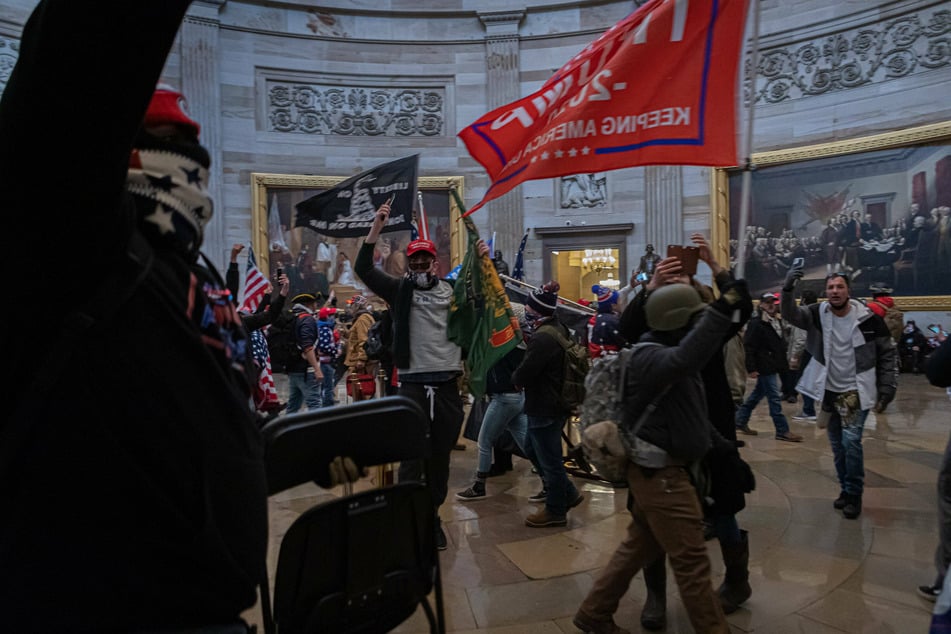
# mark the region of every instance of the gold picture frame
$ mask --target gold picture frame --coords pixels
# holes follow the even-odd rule
[[[807,260],[806,282],[818,287],[830,269],[853,272],[853,295],[868,298],[875,288],[889,288],[901,310],[951,310],[951,265],[946,261],[951,245],[943,241],[940,261],[930,247],[938,237],[951,241],[951,219],[939,215],[935,223],[931,209],[951,205],[951,121],[858,138],[754,154],[748,225],[756,236],[743,251],[745,274],[754,293],[780,289],[791,250],[781,246],[771,263],[768,254],[775,241],[800,242]],[[739,167],[711,170],[713,214],[710,237],[719,261],[735,263],[738,253],[739,208],[743,169]],[[843,210],[856,220],[856,239],[849,242],[845,228],[838,228]],[[866,240],[865,227],[879,227],[881,238]],[[826,248],[833,229],[839,232],[832,247]],[[825,261],[813,261],[817,246]],[[920,252],[917,243],[920,236],[928,238]],[[913,221],[914,215],[923,215],[925,221]],[[885,227],[874,220],[885,218]],[[928,228],[915,228],[916,222]],[[912,203],[919,204],[915,214]]]
[[[286,226],[292,226],[291,220],[293,212],[289,208],[294,204],[332,187],[345,180],[347,176],[306,175],[267,173],[251,173],[252,215],[251,221],[252,243],[259,268],[273,279],[275,273],[272,269],[275,263],[271,262],[271,237],[269,233],[269,211],[276,194],[286,201],[281,207],[281,215],[288,216]],[[438,248],[441,240],[445,241],[448,232],[449,262],[443,265],[444,273],[449,271],[461,262],[466,246],[466,238],[463,223],[459,222],[461,212],[450,192],[451,188],[457,188],[461,197],[464,190],[464,177],[458,176],[418,177],[418,188],[425,194],[437,194],[426,203],[431,235]],[[315,232],[305,228],[296,228],[284,232],[283,238],[289,245],[293,257],[299,255],[293,250],[301,244],[306,244]],[[352,260],[363,239],[359,238],[328,239],[329,242],[339,243],[340,251]],[[401,241],[405,242],[409,239],[402,236]],[[292,293],[298,289],[294,289],[292,280]],[[430,209],[432,201],[436,204]]]

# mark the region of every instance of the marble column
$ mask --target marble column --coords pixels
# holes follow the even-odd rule
[[[480,13],[479,16],[486,30],[486,40],[487,111],[521,98],[520,80],[520,48],[518,27],[525,14],[524,10]],[[490,222],[487,238],[495,231],[497,240],[495,248],[502,251],[504,259],[512,266],[524,228],[524,213],[521,186],[487,204]]]
[[[221,127],[220,123],[221,103],[219,68],[219,13],[226,0],[201,0],[192,3],[179,32],[181,56],[181,90],[186,97],[190,114],[201,126],[200,139],[202,144],[209,152],[211,160],[209,191],[216,210],[209,224],[205,229],[203,252],[222,270],[228,265],[230,245],[226,244],[224,211],[225,207],[222,195],[222,174]]]
[[[645,208],[644,241],[654,245],[655,252],[664,257],[667,244],[682,244],[684,240],[683,231],[683,181],[682,168],[678,166],[649,166],[644,169],[645,187]]]

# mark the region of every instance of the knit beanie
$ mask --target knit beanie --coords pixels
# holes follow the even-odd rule
[[[156,90],[143,118],[143,125],[134,141],[127,176],[126,188],[133,195],[139,227],[153,246],[178,250],[195,260],[202,242],[204,229],[212,215],[212,203],[208,190],[210,156],[198,140],[200,126],[188,115],[183,95],[166,85],[160,85]],[[174,126],[175,133],[161,136],[153,135],[146,129],[164,125]]]
[[[558,296],[557,294],[560,289],[560,285],[556,281],[552,281],[539,288],[532,292],[527,301],[527,305],[540,314],[547,317],[553,315],[557,306]]]
[[[598,303],[598,312],[603,313],[607,313],[612,312],[614,303],[615,305],[618,300],[618,293],[607,287],[606,287],[597,284],[592,286],[592,292],[596,294]]]

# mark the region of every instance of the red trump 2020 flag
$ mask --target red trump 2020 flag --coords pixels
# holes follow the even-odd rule
[[[492,183],[482,200],[467,213],[506,193],[523,181],[636,166],[661,164],[727,166],[737,165],[736,137],[737,75],[748,0],[650,0],[568,61],[535,93],[488,113],[459,133],[469,152],[487,170]]]

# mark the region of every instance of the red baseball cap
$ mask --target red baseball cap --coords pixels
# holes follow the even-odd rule
[[[333,316],[338,310],[334,307],[322,307],[318,312],[318,318],[321,320],[326,320],[329,316]]]
[[[154,92],[143,121],[143,125],[147,127],[158,126],[164,124],[172,124],[180,126],[186,129],[198,138],[201,126],[188,115],[187,103],[184,96],[170,86],[161,83]]]
[[[420,251],[427,252],[436,257],[437,253],[436,247],[432,241],[425,239],[418,239],[409,243],[407,247],[407,256],[411,256]]]

